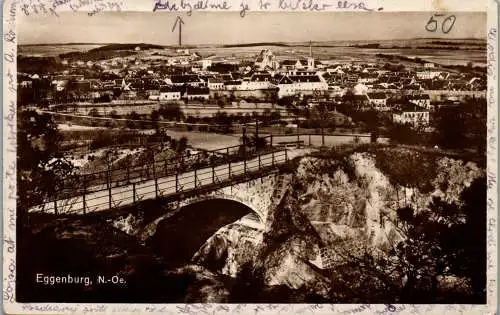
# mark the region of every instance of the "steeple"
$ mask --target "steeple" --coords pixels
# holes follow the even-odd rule
[[[308,70],[313,70],[315,67],[315,63],[314,59],[312,55],[312,41],[310,41],[310,53],[308,58],[307,59],[308,66]]]

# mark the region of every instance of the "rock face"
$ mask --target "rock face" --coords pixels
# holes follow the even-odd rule
[[[254,263],[254,255],[257,250],[257,246],[262,242],[263,235],[261,231],[240,223],[236,222],[222,228],[207,241],[198,251],[192,259],[193,263],[199,264],[233,277],[236,277],[241,270],[241,267],[247,263]]]
[[[484,171],[471,162],[467,163],[444,157],[435,157],[435,177],[429,179],[429,191],[422,192],[419,188],[395,184],[378,166],[373,154],[364,152],[351,154],[341,159],[324,159],[309,157],[302,158],[291,175],[284,177],[284,196],[270,208],[264,230],[255,229],[236,223],[223,227],[204,244],[193,258],[193,262],[206,266],[210,269],[232,277],[238,277],[243,268],[249,265],[260,274],[265,285],[282,285],[294,289],[304,289],[324,297],[329,295],[330,280],[322,272],[321,268],[334,268],[340,258],[334,254],[328,254],[329,250],[341,247],[359,249],[361,255],[366,248],[382,252],[387,251],[402,238],[397,229],[397,209],[409,204],[415,209],[421,209],[427,206],[435,196],[443,196],[447,201],[458,202],[461,191],[475,179],[483,175]]]

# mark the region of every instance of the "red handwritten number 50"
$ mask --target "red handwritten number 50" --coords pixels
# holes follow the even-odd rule
[[[444,34],[446,34],[450,32],[454,25],[456,20],[456,16],[453,15],[449,15],[442,21],[441,25],[441,29]],[[436,32],[438,28],[438,21],[433,18],[444,16],[442,15],[434,15],[432,16],[431,16],[425,27],[426,30],[430,32]]]

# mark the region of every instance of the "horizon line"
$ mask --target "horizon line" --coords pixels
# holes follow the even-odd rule
[[[408,38],[386,39],[366,39],[344,40],[335,40],[313,41],[311,43],[345,42],[352,42],[375,41],[390,41],[425,40],[425,39],[434,40],[487,40],[486,36],[482,37],[471,37],[455,38],[433,37],[414,37]],[[168,47],[174,47],[178,45],[174,44],[160,44],[141,42],[78,42],[73,42],[35,43],[24,43],[22,44],[18,43],[17,46],[40,46],[63,45],[103,45],[126,44],[137,44],[154,45]],[[307,43],[312,41],[305,40],[303,41],[276,41],[254,42],[237,42],[224,44],[220,43],[209,43],[187,44],[184,46],[214,46],[237,45],[257,45],[262,44],[263,47],[267,44],[290,44]]]

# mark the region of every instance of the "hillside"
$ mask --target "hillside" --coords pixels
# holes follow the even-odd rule
[[[485,303],[486,201],[485,168],[465,157],[449,156],[412,148],[384,146],[369,146],[352,150],[326,151],[295,159],[274,176],[282,178],[283,195],[268,212],[264,230],[234,222],[222,227],[200,247],[193,257],[174,269],[167,267],[167,256],[149,241],[156,240],[163,243],[174,231],[192,237],[193,231],[200,231],[199,227],[179,225],[167,218],[168,229],[158,229],[145,239],[136,236],[141,230],[133,215],[113,226],[96,217],[72,217],[55,219],[50,216],[33,217],[31,224],[19,242],[19,253],[36,253],[37,260],[26,254],[20,256],[19,263],[24,272],[19,278],[23,301],[36,298],[40,301],[144,302],[285,303],[454,303]],[[72,288],[35,286],[31,280],[39,270],[95,274],[119,274],[127,279],[127,289],[111,286],[76,286]],[[144,205],[145,212],[164,211],[158,203],[152,202]],[[234,208],[220,206],[231,214]],[[262,186],[251,188],[258,191]]]
[[[137,47],[141,50],[158,49],[162,49],[165,47],[163,46],[151,44],[140,43],[134,44],[136,43],[132,44],[111,44],[96,48],[89,50],[88,53],[91,53],[107,51],[114,51],[131,50],[135,50]]]
[[[198,252],[194,257],[195,262],[216,272],[225,274],[254,283],[247,286],[246,295],[240,302],[252,300],[252,294],[259,295],[259,290],[254,288],[262,285],[283,286],[293,289],[301,289],[305,294],[318,295],[332,302],[351,303],[358,302],[383,303],[399,301],[444,302],[452,296],[461,296],[465,299],[477,299],[472,295],[476,281],[457,275],[437,277],[436,286],[432,289],[427,287],[429,278],[424,270],[431,266],[432,262],[419,262],[405,256],[411,253],[397,253],[407,242],[409,225],[402,225],[400,209],[414,209],[414,215],[425,214],[437,205],[454,209],[463,204],[466,193],[478,185],[477,179],[484,179],[484,171],[474,163],[403,149],[383,149],[370,152],[359,152],[333,158],[324,156],[306,157],[299,160],[289,180],[289,190],[282,203],[275,209],[270,210],[265,230],[261,232],[235,223],[220,229]],[[480,251],[484,250],[485,234],[480,232],[468,231],[476,235],[472,251],[479,251],[465,260],[481,256]],[[422,278],[415,283],[401,280],[409,278],[403,269],[407,267],[419,269]],[[395,167],[387,156],[392,156],[408,168]],[[478,278],[484,277],[485,268],[477,268]],[[418,226],[418,235],[423,233],[425,226]],[[478,216],[487,209],[474,209]],[[411,259],[410,266],[406,266],[402,259]],[[384,272],[390,266],[395,269],[391,272]],[[438,232],[431,227],[432,235]],[[434,224],[431,220],[426,226]],[[424,243],[420,243],[419,251]]]

